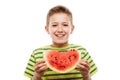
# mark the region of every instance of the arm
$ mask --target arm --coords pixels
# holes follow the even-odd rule
[[[40,76],[36,73],[35,73],[31,80],[42,80],[41,77],[42,76]]]
[[[90,75],[86,75],[88,76],[83,76],[83,80],[91,80],[91,79]]]

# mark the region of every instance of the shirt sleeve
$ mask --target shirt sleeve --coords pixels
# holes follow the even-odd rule
[[[34,74],[34,66],[36,62],[34,53],[34,51],[31,55],[26,67],[25,72],[24,70],[24,75],[27,77],[32,78]]]
[[[82,52],[81,53],[82,56],[81,57],[82,60],[87,60],[89,62],[90,66],[90,76],[93,76],[97,71],[98,70],[95,63],[94,62],[92,58],[86,50]]]

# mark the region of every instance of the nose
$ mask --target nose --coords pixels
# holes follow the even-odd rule
[[[58,26],[57,31],[59,32],[63,32],[63,30],[62,26]]]

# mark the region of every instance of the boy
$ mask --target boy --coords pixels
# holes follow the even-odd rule
[[[55,6],[48,12],[46,24],[45,29],[47,33],[51,36],[52,40],[52,44],[50,45],[39,48],[33,51],[33,53],[32,53],[27,66],[24,74],[32,80],[91,80],[91,76],[96,73],[97,69],[97,68],[94,63],[92,59],[86,50],[86,49],[81,46],[73,44],[69,44],[68,41],[70,34],[72,34],[74,27],[72,21],[72,14],[66,7],[62,6]],[[77,65],[76,69],[68,73],[57,73],[49,69],[46,64],[44,59],[43,58],[43,54],[45,51],[52,50],[58,50],[67,49],[65,50],[72,49],[70,48],[80,51],[81,57],[81,59]]]

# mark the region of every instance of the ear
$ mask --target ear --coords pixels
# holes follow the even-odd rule
[[[71,28],[71,35],[73,33],[74,29],[74,24]]]
[[[49,34],[49,27],[47,26],[45,26],[45,29],[48,34]]]

